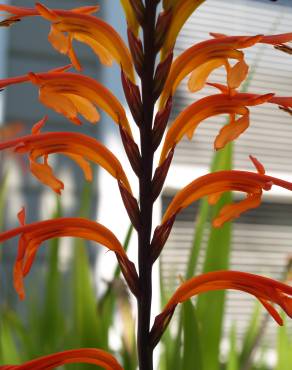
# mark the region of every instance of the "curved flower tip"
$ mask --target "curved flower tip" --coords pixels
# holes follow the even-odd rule
[[[171,9],[173,15],[171,23],[166,36],[162,50],[162,57],[168,54],[168,53],[174,46],[178,35],[181,29],[187,20],[191,15],[201,4],[205,2],[205,0],[169,0],[164,2],[164,9]]]
[[[210,201],[214,204],[218,201],[222,193],[229,191],[238,191],[246,193],[247,197],[242,201],[224,206],[221,210],[218,216],[213,220],[213,227],[220,227],[226,222],[240,216],[240,214],[248,210],[259,206],[261,201],[262,191],[271,189],[272,185],[280,186],[288,190],[292,191],[292,183],[281,180],[264,174],[264,168],[258,160],[252,157],[252,160],[258,172],[259,173],[232,170],[230,171],[220,171],[208,174],[198,178],[177,193],[169,205],[162,219],[162,225],[183,209],[187,207],[192,203],[205,196],[210,197]]]
[[[19,215],[21,226],[11,230],[0,233],[0,243],[16,236],[20,235],[18,246],[18,251],[16,261],[14,267],[14,285],[17,292],[21,299],[24,299],[25,295],[23,280],[30,270],[35,258],[37,252],[40,246],[43,242],[52,238],[63,237],[75,237],[90,240],[100,244],[104,246],[115,253],[119,262],[125,278],[129,284],[131,289],[134,290],[136,286],[136,271],[134,265],[128,258],[121,244],[111,231],[99,223],[82,218],[60,218],[36,222],[31,224],[25,224],[23,210]]]
[[[279,325],[284,324],[279,314],[274,308],[272,304],[277,304],[283,309],[290,318],[292,318],[292,287],[278,281],[268,278],[244,272],[234,271],[217,271],[203,274],[185,281],[175,292],[165,307],[164,311],[169,311],[171,307],[175,306],[196,295],[201,293],[215,290],[230,289],[239,290],[254,295],[264,306]]]
[[[61,132],[39,133],[46,119],[44,119],[35,124],[32,130],[32,135],[29,135],[5,142],[0,143],[0,151],[9,148],[14,148],[14,151],[20,153],[28,153],[30,164],[31,172],[43,183],[59,194],[64,187],[63,183],[54,175],[53,171],[48,162],[48,156],[53,153],[59,153],[65,155],[77,163],[83,171],[86,180],[92,181],[92,172],[88,160],[101,166],[115,178],[123,184],[130,194],[132,193],[130,185],[126,175],[119,161],[110,150],[109,150],[97,140],[88,136],[82,134],[70,132]],[[39,158],[43,158],[43,162],[38,162]]]
[[[72,42],[74,39],[88,45],[99,58],[104,65],[111,66],[113,59],[121,66],[130,79],[134,80],[133,65],[129,51],[119,34],[107,23],[91,15],[72,10],[52,10],[40,3],[36,3],[36,9],[41,16],[52,23],[51,31],[49,36],[49,40],[52,44],[52,46],[62,53],[68,55],[73,65],[80,71],[81,66],[73,50]]]
[[[63,365],[73,363],[84,363],[96,365],[101,367],[106,370],[124,370],[117,361],[112,355],[107,352],[100,349],[90,348],[83,348],[77,349],[64,351],[41,357],[35,359],[27,362],[20,365],[10,365],[0,366],[0,369],[7,370],[26,370],[31,369],[35,370],[54,369]]]
[[[69,66],[65,66],[48,72],[40,73],[33,73],[31,72],[27,75],[9,78],[0,81],[0,87],[5,87],[13,84],[26,82],[30,81],[39,87],[39,99],[43,104],[61,114],[76,124],[81,124],[78,114],[82,115],[85,119],[92,123],[98,122],[100,116],[95,106],[98,106],[106,112],[116,123],[121,125],[129,134],[132,138],[131,130],[123,106],[109,90],[97,81],[90,77],[74,73],[66,72],[62,71]]]
[[[222,66],[226,68],[228,85],[230,89],[238,88],[246,77],[248,72],[248,65],[244,62],[244,53],[240,50],[254,45],[262,39],[262,35],[254,36],[233,36],[215,39],[210,39],[196,44],[191,47],[178,56],[173,63],[160,100],[160,105],[163,106],[169,96],[173,96],[179,84],[185,77],[191,73],[190,79],[188,85],[190,91],[195,92],[203,88],[210,74],[216,69]],[[229,62],[230,59],[236,61],[235,65],[231,66]]]
[[[249,126],[249,111],[247,107],[262,104],[266,102],[272,102],[273,94],[266,94],[262,95],[243,93],[237,93],[235,90],[230,96],[229,89],[222,85],[216,84],[211,84],[221,89],[222,94],[217,94],[205,97],[197,101],[189,106],[180,113],[170,126],[165,138],[161,154],[159,163],[162,164],[166,158],[170,150],[186,135],[191,139],[196,129],[201,122],[212,116],[219,115],[225,113],[230,115],[230,123],[223,127],[215,139],[214,146],[216,150],[223,148],[226,144],[240,136]],[[235,118],[235,115],[239,115],[239,118]]]

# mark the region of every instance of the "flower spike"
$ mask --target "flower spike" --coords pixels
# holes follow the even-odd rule
[[[0,80],[0,88],[19,83],[28,82],[30,81],[39,87],[39,98],[42,103],[48,107],[63,115],[76,124],[82,124],[78,117],[78,112],[90,122],[95,124],[99,119],[99,115],[94,105],[97,105],[107,113],[117,124],[121,124],[127,131],[132,136],[131,130],[123,107],[114,95],[110,91],[97,81],[92,78],[79,74],[67,72],[63,72],[61,67],[60,69],[42,73],[33,73],[31,72],[26,75]]]
[[[45,121],[42,120],[33,127],[33,134],[0,143],[0,151],[9,148],[14,148],[14,151],[20,153],[28,153],[30,161],[30,167],[32,172],[41,182],[50,187],[59,194],[64,187],[62,182],[54,176],[52,169],[48,163],[48,156],[53,153],[58,153],[66,155],[73,160],[80,166],[84,173],[86,180],[92,181],[92,174],[90,166],[87,161],[88,160],[100,165],[114,177],[123,183],[127,190],[131,193],[131,188],[123,169],[119,161],[110,150],[109,150],[97,140],[88,136],[79,133],[67,132],[59,132],[39,133],[40,127]],[[43,156],[44,162],[40,164],[37,160]]]
[[[155,322],[151,331],[153,346],[155,346],[166,328],[170,320],[177,305],[198,294],[209,291],[231,289],[239,290],[254,295],[260,301],[279,325],[284,325],[281,317],[272,304],[277,304],[285,311],[288,316],[292,318],[292,287],[278,281],[265,277],[249,273],[236,271],[223,271],[209,272],[192,278],[186,281],[177,289],[168,302],[161,314],[156,317]]]
[[[292,183],[273,177],[265,175],[263,166],[254,158],[251,158],[259,173],[233,170],[229,171],[220,171],[208,174],[200,177],[195,180],[178,192],[169,205],[162,219],[162,224],[164,223],[181,210],[187,207],[192,203],[205,196],[208,196],[211,203],[216,203],[223,192],[230,191],[238,191],[246,193],[247,197],[243,200],[237,203],[224,206],[221,210],[218,216],[213,220],[213,227],[220,227],[224,223],[237,217],[242,213],[250,209],[255,208],[260,205],[262,193],[263,190],[270,190],[273,185],[279,186],[288,190],[292,191]]]
[[[216,139],[214,145],[215,149],[221,149],[229,142],[235,139],[247,129],[249,124],[249,111],[247,106],[253,106],[272,101],[274,94],[267,94],[261,95],[235,92],[230,96],[226,87],[224,87],[227,93],[211,95],[203,98],[190,105],[179,114],[171,125],[166,135],[160,158],[160,165],[165,160],[170,150],[186,135],[191,139],[198,125],[203,121],[209,117],[225,113],[230,115],[232,121],[222,129]],[[235,114],[242,116],[235,120]]]
[[[133,264],[128,258],[121,244],[111,231],[99,223],[82,218],[60,218],[36,222],[31,224],[24,224],[24,213],[22,209],[19,214],[19,218],[21,222],[21,226],[5,232],[0,233],[0,242],[14,237],[20,235],[18,247],[18,253],[14,268],[14,286],[21,299],[24,299],[25,295],[23,283],[23,279],[29,272],[34,261],[38,249],[43,242],[49,239],[59,237],[75,237],[87,239],[103,245],[115,253],[125,278],[134,294],[137,294],[137,275],[136,270]]]
[[[84,363],[96,365],[101,367],[106,370],[124,370],[117,361],[112,355],[105,351],[100,349],[90,348],[83,348],[77,349],[69,350],[52,354],[37,358],[33,360],[24,363],[20,365],[8,365],[0,366],[0,369],[5,370],[27,370],[31,369],[36,370],[47,370],[54,369],[63,365],[73,363]]]
[[[28,8],[0,5],[0,9],[15,15],[7,19],[10,20],[17,19],[28,16],[41,16],[52,23],[51,30],[48,38],[53,47],[61,53],[67,55],[76,69],[80,70],[81,66],[73,49],[72,42],[74,39],[88,45],[99,58],[102,63],[107,66],[111,66],[114,59],[118,65],[122,66],[128,77],[134,80],[133,69],[133,65],[129,51],[119,34],[108,24],[100,19],[90,15],[98,10],[98,6],[92,6],[82,7],[70,10],[50,9],[38,2],[34,8]]]

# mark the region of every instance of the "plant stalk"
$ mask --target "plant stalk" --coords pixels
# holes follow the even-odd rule
[[[153,92],[154,88],[153,78],[154,74],[156,54],[154,45],[156,10],[157,5],[155,0],[145,0],[145,15],[143,27],[144,64],[141,76],[143,120],[140,125],[141,165],[141,174],[139,177],[139,192],[141,219],[141,224],[138,233],[138,257],[139,273],[140,293],[138,297],[138,326],[137,339],[139,370],[153,370],[153,349],[150,344],[150,338],[149,334],[150,328],[151,304],[152,300],[152,265],[150,249],[152,222],[153,203],[152,184],[153,160],[154,152],[152,142],[152,126],[155,101]]]

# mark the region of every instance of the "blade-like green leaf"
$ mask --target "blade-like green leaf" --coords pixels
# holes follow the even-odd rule
[[[61,281],[62,279],[58,264],[59,262],[59,239],[55,238],[49,242],[48,251],[48,268],[46,278],[44,293],[44,300],[43,309],[40,316],[41,323],[40,324],[40,336],[42,343],[44,353],[51,353],[57,351],[62,343],[64,332],[64,326],[66,319],[65,315],[63,314],[61,294]],[[62,212],[60,200],[58,197],[56,200],[57,206],[53,218],[57,218],[62,216]]]
[[[261,312],[259,304],[256,304],[252,314],[246,330],[245,329],[244,336],[242,342],[242,346],[240,354],[240,362],[242,370],[243,368],[249,359],[250,356],[253,350],[255,343],[255,341],[259,333],[260,323],[260,312]]]
[[[285,324],[284,326],[279,326],[278,328],[277,339],[277,365],[276,370],[291,370],[292,360],[292,336],[290,331],[290,337],[288,332],[288,328]],[[283,314],[283,317],[285,320],[284,316]]]
[[[238,370],[239,368],[238,358],[237,343],[236,332],[236,328],[235,324],[233,325],[232,325],[229,336],[229,349],[228,360],[226,370]]]
[[[225,292],[218,291],[202,294],[198,297],[198,301],[197,305],[198,315],[201,327],[201,341],[203,350],[203,370],[219,370],[220,364],[219,359],[220,343],[222,332],[224,308],[225,296]],[[231,238],[231,223],[225,223],[220,229],[211,228],[210,234],[205,257],[203,272],[215,271],[216,270],[228,269],[229,261]],[[229,144],[225,149],[217,153],[217,158],[214,166],[216,170],[232,168],[232,148]],[[222,197],[212,209],[212,219],[224,205],[231,202],[231,193],[224,193]]]
[[[20,363],[22,358],[19,352],[19,348],[17,345],[14,334],[18,334],[19,330],[19,326],[18,317],[13,314],[15,313],[7,313],[2,310],[1,314],[0,325],[0,364],[15,364]],[[15,321],[17,321],[17,325],[15,325]]]
[[[193,370],[196,363],[196,369],[199,370],[203,369],[202,358],[202,350],[200,338],[201,338],[200,334],[199,325],[195,308],[190,300],[183,303],[182,311],[183,333],[183,349],[182,370]]]

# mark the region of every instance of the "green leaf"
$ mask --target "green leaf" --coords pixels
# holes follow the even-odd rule
[[[292,340],[291,331],[289,337],[288,328],[285,324],[284,326],[279,326],[278,328],[277,339],[277,365],[276,370],[291,370],[292,358]],[[284,319],[284,314],[283,317]]]
[[[48,269],[46,273],[46,278],[44,292],[44,299],[43,308],[40,317],[40,336],[42,343],[42,350],[46,353],[51,353],[57,351],[61,347],[65,330],[64,326],[66,319],[65,315],[63,314],[64,310],[62,308],[62,294],[61,289],[62,277],[59,268],[59,250],[60,238],[55,238],[50,241],[48,247]],[[56,198],[56,202],[57,206],[53,218],[57,218],[62,216],[61,204],[59,198]]]
[[[182,370],[193,370],[196,363],[196,370],[203,370],[202,357],[202,350],[200,337],[199,323],[197,317],[196,310],[190,299],[189,301],[184,302],[182,306],[183,337],[183,349]]]
[[[22,358],[20,352],[19,354],[19,349],[16,342],[14,333],[19,331],[19,324],[17,316],[15,317],[14,313],[10,312],[5,312],[1,311],[0,330],[0,360],[1,364],[15,364],[20,363]]]
[[[239,368],[238,357],[237,344],[236,331],[236,327],[234,323],[231,328],[229,338],[229,348],[228,361],[226,370],[238,370]]]
[[[256,339],[259,334],[260,324],[260,320],[261,306],[258,304],[256,304],[252,314],[246,330],[245,331],[242,343],[242,348],[240,354],[240,362],[242,365],[246,364],[249,359],[255,345],[255,343]]]
[[[197,309],[199,320],[201,327],[201,338],[202,348],[206,349],[203,353],[203,370],[219,370],[220,364],[219,360],[220,346],[220,342],[222,333],[225,297],[225,292],[221,291],[200,294],[197,303]],[[231,241],[231,223],[226,223],[219,229],[211,228],[204,263],[203,272],[205,272],[228,269]],[[218,153],[214,165],[214,170],[227,169],[231,169],[232,165],[232,147],[230,144]],[[212,219],[224,205],[231,202],[231,193],[224,193],[212,210]]]

